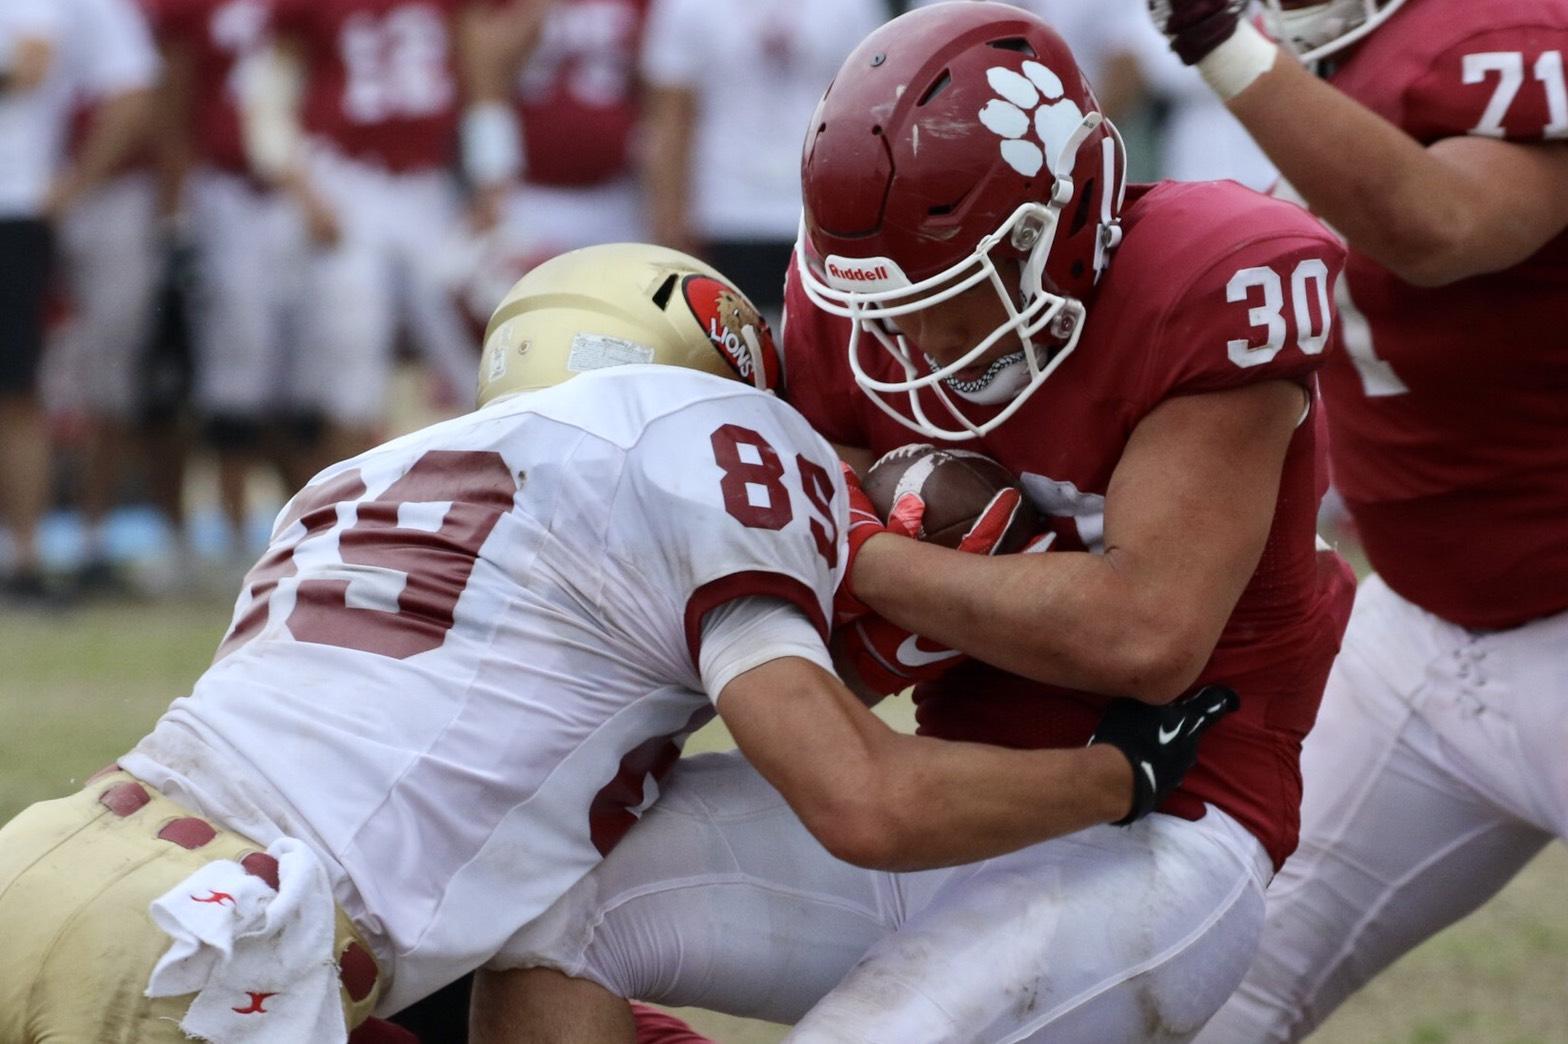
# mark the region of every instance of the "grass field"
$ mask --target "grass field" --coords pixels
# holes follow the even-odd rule
[[[0,822],[31,801],[61,794],[133,743],[170,699],[184,692],[206,663],[228,620],[229,602],[107,607],[56,615],[26,615],[0,610]],[[1555,844],[1483,910],[1416,950],[1355,998],[1313,1040],[1315,1044],[1568,1044],[1568,856]],[[688,1012],[695,1024],[725,1044],[766,1044],[782,1037],[781,1027]],[[705,747],[724,743],[722,735],[702,736]]]

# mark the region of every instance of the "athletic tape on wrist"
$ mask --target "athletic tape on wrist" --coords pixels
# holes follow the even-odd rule
[[[468,175],[476,185],[485,186],[508,183],[518,177],[522,167],[522,139],[515,112],[501,102],[481,102],[469,107],[463,115],[461,134],[464,166]]]
[[[1250,86],[1257,78],[1272,68],[1280,49],[1265,37],[1249,21],[1241,20],[1232,35],[1197,63],[1196,67],[1202,77],[1222,100],[1228,101]]]

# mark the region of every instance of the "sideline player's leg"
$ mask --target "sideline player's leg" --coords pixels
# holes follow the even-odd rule
[[[130,462],[136,434],[132,422],[139,409],[140,368],[151,330],[153,301],[159,273],[156,221],[156,187],[150,173],[139,171],[117,176],[80,203],[62,223],[65,269],[78,317],[74,334],[79,362],[75,369],[86,420],[80,504],[87,524],[87,559],[80,577],[86,586],[115,586],[106,558],[103,528]]]
[[[1301,1039],[1348,997],[1414,945],[1482,905],[1546,844],[1551,834],[1533,822],[1528,736],[1539,732],[1514,712],[1549,699],[1559,703],[1568,690],[1561,665],[1557,692],[1512,691],[1500,656],[1485,664],[1478,638],[1405,602],[1375,578],[1364,582],[1315,727],[1305,743],[1302,764],[1305,787],[1301,844],[1268,891],[1267,921],[1258,954],[1242,985],[1199,1037],[1206,1044],[1250,1044]],[[1556,647],[1568,636],[1566,617]]]
[[[449,241],[465,227],[457,190],[444,170],[403,175],[395,179],[396,194],[388,199],[397,203],[399,216],[389,230],[394,234],[403,284],[403,308],[416,347],[441,389],[440,404],[447,409],[466,409],[472,390],[480,348],[441,269],[442,254],[430,245]]]
[[[337,154],[324,144],[312,155],[311,172],[313,184],[333,210],[340,230],[336,243],[315,245],[309,269],[308,309],[303,321],[302,352],[290,360],[293,398],[311,396],[328,423],[326,450],[332,459],[345,459],[370,448],[379,439],[392,368],[397,315],[393,248],[397,203],[394,176]]]
[[[247,541],[250,477],[261,461],[264,436],[273,419],[274,402],[284,361],[277,288],[287,275],[276,249],[277,227],[292,206],[274,191],[258,187],[237,174],[201,169],[192,180],[191,199],[198,288],[193,326],[197,356],[195,398],[206,440],[217,453],[219,501],[229,529],[229,552],[234,561],[249,564],[254,550]]]

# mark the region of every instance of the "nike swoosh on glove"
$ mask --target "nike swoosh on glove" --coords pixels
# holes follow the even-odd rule
[[[1199,743],[1204,733],[1226,715],[1238,709],[1240,701],[1234,691],[1222,685],[1208,685],[1191,696],[1166,705],[1152,705],[1128,698],[1112,699],[1088,744],[1106,743],[1116,747],[1128,758],[1133,770],[1133,800],[1129,813],[1114,825],[1129,825],[1156,809],[1178,785],[1197,760]]]
[[[968,658],[965,654],[914,634],[874,614],[868,614],[853,622],[842,635],[839,654],[846,659],[866,688],[878,695],[891,695],[920,682],[933,680]]]

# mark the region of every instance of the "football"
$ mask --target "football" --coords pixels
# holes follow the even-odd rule
[[[913,444],[891,451],[875,462],[864,477],[863,488],[884,521],[900,496],[913,492],[926,501],[921,540],[954,548],[1000,490],[1010,488],[1021,489],[1013,475],[997,462],[981,454],[955,448],[939,448],[929,444]],[[1025,496],[994,553],[1009,553],[1019,550],[1039,529],[1038,517]]]

